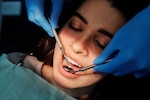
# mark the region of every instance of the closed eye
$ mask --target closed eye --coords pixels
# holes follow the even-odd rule
[[[69,27],[74,30],[80,32],[82,32],[82,29],[77,28],[72,25],[73,24],[69,24]]]
[[[106,47],[102,45],[99,41],[95,39],[96,45],[97,45],[102,49],[104,49]]]

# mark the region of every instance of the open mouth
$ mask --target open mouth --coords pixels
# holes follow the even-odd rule
[[[72,69],[70,66],[65,66],[67,65],[63,66],[63,69],[68,72],[70,73],[74,73],[73,67]]]
[[[75,71],[76,70],[77,70],[82,67],[80,66],[82,65],[80,65],[76,62],[67,56],[64,56],[65,65],[63,65],[63,69],[68,72],[73,74]]]

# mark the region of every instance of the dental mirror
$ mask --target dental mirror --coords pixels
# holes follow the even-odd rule
[[[63,66],[64,70],[73,74],[77,72],[80,72],[85,71],[89,69],[93,68],[97,65],[93,64],[85,67],[80,68],[80,69],[75,71],[73,68],[67,66]],[[100,64],[100,65],[103,64],[110,62],[112,59],[109,59],[107,60]]]

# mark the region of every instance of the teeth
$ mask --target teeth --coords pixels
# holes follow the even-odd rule
[[[81,67],[78,63],[74,61],[70,58],[68,56],[64,55],[64,58],[70,63],[76,66]]]
[[[71,67],[67,66],[63,66],[64,70],[68,72],[73,73],[74,71]]]

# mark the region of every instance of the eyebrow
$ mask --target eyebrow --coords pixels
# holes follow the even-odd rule
[[[99,29],[98,32],[103,34],[107,36],[112,39],[113,37],[113,35],[109,32],[104,29]]]
[[[88,22],[80,13],[76,12],[72,15],[77,17],[86,24],[88,24]],[[109,32],[104,29],[99,29],[98,32],[103,34],[107,36],[112,39],[113,37],[113,35]]]
[[[76,12],[72,15],[77,17],[86,24],[88,24],[88,22],[80,13]]]

